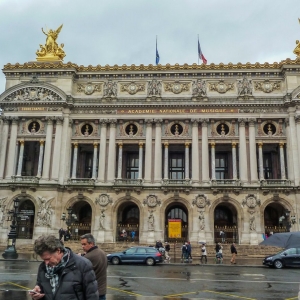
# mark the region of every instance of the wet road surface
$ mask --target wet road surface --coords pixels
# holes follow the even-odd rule
[[[226,264],[226,259],[223,265],[201,265],[194,263],[163,264],[152,267],[141,265],[121,265],[117,266],[109,265],[108,272],[108,282],[107,299],[112,300],[135,299],[200,299],[204,300],[219,299],[225,300],[236,299],[242,299],[255,300],[266,299],[279,300],[283,299],[296,300],[299,287],[300,275],[300,269],[286,269],[278,270],[265,267],[261,267],[261,259],[255,261],[259,266],[248,266],[242,263],[250,263],[251,259],[247,261],[243,260],[237,261],[238,265],[234,265]],[[27,261],[2,261],[0,263],[0,300],[23,300],[32,299],[28,296],[26,291],[34,286],[39,262]]]

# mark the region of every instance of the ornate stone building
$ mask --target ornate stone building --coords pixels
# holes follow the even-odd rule
[[[277,63],[188,65],[128,66],[81,66],[71,63],[39,61],[5,66],[6,88],[0,97],[1,116],[0,183],[0,240],[5,243],[10,222],[8,216],[16,196],[20,199],[18,226],[19,243],[30,243],[42,233],[58,233],[58,229],[66,226],[60,216],[68,210],[75,217],[70,226],[74,236],[91,231],[99,242],[114,242],[120,240],[123,229],[129,232],[135,230],[137,239],[143,243],[153,243],[156,239],[169,240],[168,219],[181,220],[182,240],[214,242],[220,239],[220,230],[224,230],[227,240],[247,244],[257,244],[265,233],[299,229],[300,131],[300,58]]]

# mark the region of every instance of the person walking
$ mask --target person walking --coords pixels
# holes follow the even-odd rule
[[[188,243],[183,243],[181,250],[182,250],[182,261],[184,262],[187,258],[187,245],[186,244]]]
[[[65,232],[66,231],[62,228],[60,228],[59,231],[59,239],[62,240],[64,236]]]
[[[167,242],[165,242],[165,252],[166,258],[169,262],[171,258],[169,255],[170,249],[170,244]]]
[[[35,300],[41,299],[46,300],[53,300],[57,299],[62,300],[99,300],[99,296],[96,278],[92,264],[88,259],[77,255],[63,245],[62,241],[52,235],[42,235],[34,243],[34,251],[43,261],[39,266],[37,274],[37,280],[36,285],[31,292],[29,290],[29,295]]]
[[[231,252],[232,256],[231,260],[231,264],[236,264],[235,257],[236,259],[237,252],[235,244],[236,243],[232,243],[231,248]]]
[[[135,240],[135,232],[133,229],[131,232],[131,237],[133,243]]]
[[[202,265],[203,263],[203,257],[206,265],[207,261],[207,255],[206,246],[203,242],[201,249],[201,258],[200,260]]]
[[[83,235],[80,237],[82,248],[84,253],[80,255],[91,261],[96,277],[98,284],[99,300],[106,300],[107,278],[107,267],[108,263],[107,261],[107,257],[104,251],[97,246],[95,239],[92,234],[88,233]]]
[[[190,260],[191,259],[192,261],[192,254],[191,256],[192,251],[192,247],[190,242],[187,242],[186,247],[187,245],[187,259]]]
[[[223,247],[221,243],[218,243],[219,247],[219,253],[218,251],[219,255],[218,254],[219,257],[219,263],[222,264],[223,262]]]

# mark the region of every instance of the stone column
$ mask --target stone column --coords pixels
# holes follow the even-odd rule
[[[290,131],[289,122],[289,118],[285,118],[286,130],[286,137],[287,145],[286,143],[287,159],[287,163],[288,179],[294,182],[295,178],[294,173],[294,164],[292,154],[292,148]],[[298,139],[298,136],[297,137]]]
[[[193,119],[191,120],[192,124],[192,180],[194,183],[198,183],[200,179],[199,168],[199,149],[198,130],[198,126],[199,120]]]
[[[114,182],[115,178],[116,164],[116,124],[117,120],[113,119],[111,119],[110,122],[110,137],[109,142],[108,157],[108,161],[107,180],[110,182]]]
[[[108,120],[106,119],[100,119],[101,126],[100,139],[100,145],[99,150],[100,154],[99,155],[98,174],[98,181],[103,182],[105,181],[105,175],[106,155],[106,142],[107,128],[107,124]]]
[[[215,167],[215,142],[211,142],[211,178],[212,180],[216,180]]]
[[[98,144],[99,143],[95,142],[93,144],[94,147],[93,160],[92,178],[95,179],[97,178],[97,164],[98,152],[97,154],[98,150]]]
[[[122,165],[123,149],[123,143],[121,142],[118,143],[119,148],[118,155],[118,166],[117,179],[122,179]]]
[[[237,163],[236,148],[236,142],[232,142],[232,161],[233,175],[233,179],[236,180],[237,178]]]
[[[142,179],[143,163],[143,142],[139,142],[139,166],[138,179]]]
[[[280,151],[280,163],[281,175],[281,179],[284,180],[286,179],[285,165],[284,148],[284,143],[282,142],[279,143]]]
[[[208,119],[203,119],[201,120],[202,130],[202,163],[201,161],[202,169],[202,182],[205,183],[209,183],[209,154],[208,135],[208,127],[207,122],[210,120]]]
[[[164,144],[165,149],[164,147],[164,179],[167,180],[168,180],[169,176],[169,159],[168,150],[169,144],[170,143],[166,142]]]
[[[20,140],[20,144],[19,157],[18,161],[17,176],[21,176],[22,174],[23,159],[24,151],[24,140]]]
[[[144,175],[145,182],[151,182],[152,160],[152,126],[153,120],[151,119],[146,119],[145,121],[147,125],[146,130],[146,136],[145,155],[145,177]]]
[[[73,147],[73,155],[72,172],[72,179],[75,179],[76,178],[77,168],[78,152],[78,144],[79,143],[75,142],[73,144],[74,149]]]
[[[44,146],[45,141],[44,140],[40,140],[40,144],[39,157],[38,166],[37,177],[39,177],[40,179],[42,172],[43,162]]]
[[[245,119],[240,119],[238,120],[239,122],[239,167],[240,179],[242,183],[248,182],[248,177],[247,158],[246,143],[245,124]]]
[[[258,143],[259,160],[259,180],[264,180],[264,176],[263,163],[263,153],[262,149],[263,143],[261,142]]]
[[[256,143],[255,125],[256,119],[249,119],[249,142],[250,162],[250,169],[251,183],[256,183],[258,182],[257,165]]]
[[[61,152],[62,132],[62,123],[64,118],[62,117],[57,117],[56,120],[56,130],[55,135],[54,148],[52,166],[52,172],[51,179],[56,180],[58,180],[59,176],[59,171]]]
[[[16,147],[17,137],[18,123],[18,119],[17,117],[13,117],[12,119],[12,123],[11,128],[9,145],[8,152],[7,164],[6,171],[6,178],[10,180],[11,176],[15,175],[15,169],[14,171],[15,163]]]
[[[300,115],[296,115],[295,117],[296,125],[296,130],[297,142],[297,146],[298,152],[297,150],[298,155],[297,160],[298,158],[298,165],[295,165],[296,168],[299,169],[300,157]],[[288,144],[286,145],[287,157],[291,156],[288,150]],[[298,172],[298,177],[299,175],[299,170]],[[291,179],[290,177],[287,179]],[[288,134],[287,137],[288,139]],[[292,145],[292,140],[291,143]]]
[[[154,170],[154,181],[157,182],[161,182],[162,176],[162,153],[161,134],[161,127],[162,119],[155,119],[154,121],[156,126],[155,131],[155,151]]]
[[[295,120],[294,113],[294,108],[289,107],[291,108],[288,109],[289,113],[289,129],[290,133],[289,137],[290,141],[290,150],[289,154],[292,158],[292,163],[294,167],[294,182],[295,186],[299,186],[299,152],[297,142],[297,137]]]
[[[0,179],[3,179],[4,177],[4,172],[6,159],[7,147],[8,140],[9,124],[9,119],[6,117],[3,118],[3,122],[2,139],[0,145],[1,149],[0,156]]]
[[[43,166],[42,179],[47,180],[49,180],[50,166],[51,159],[52,145],[53,126],[53,118],[49,118],[51,117],[47,118],[46,140],[45,143],[45,153],[44,157]]]
[[[190,179],[189,176],[189,148],[190,144],[191,143],[187,142],[185,144],[185,180],[189,180]]]

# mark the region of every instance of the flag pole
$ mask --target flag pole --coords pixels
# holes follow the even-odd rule
[[[199,64],[199,52],[197,56],[198,56],[198,66]],[[199,34],[197,35],[198,37],[198,44],[199,44]],[[197,45],[197,46],[198,46],[198,45]]]

